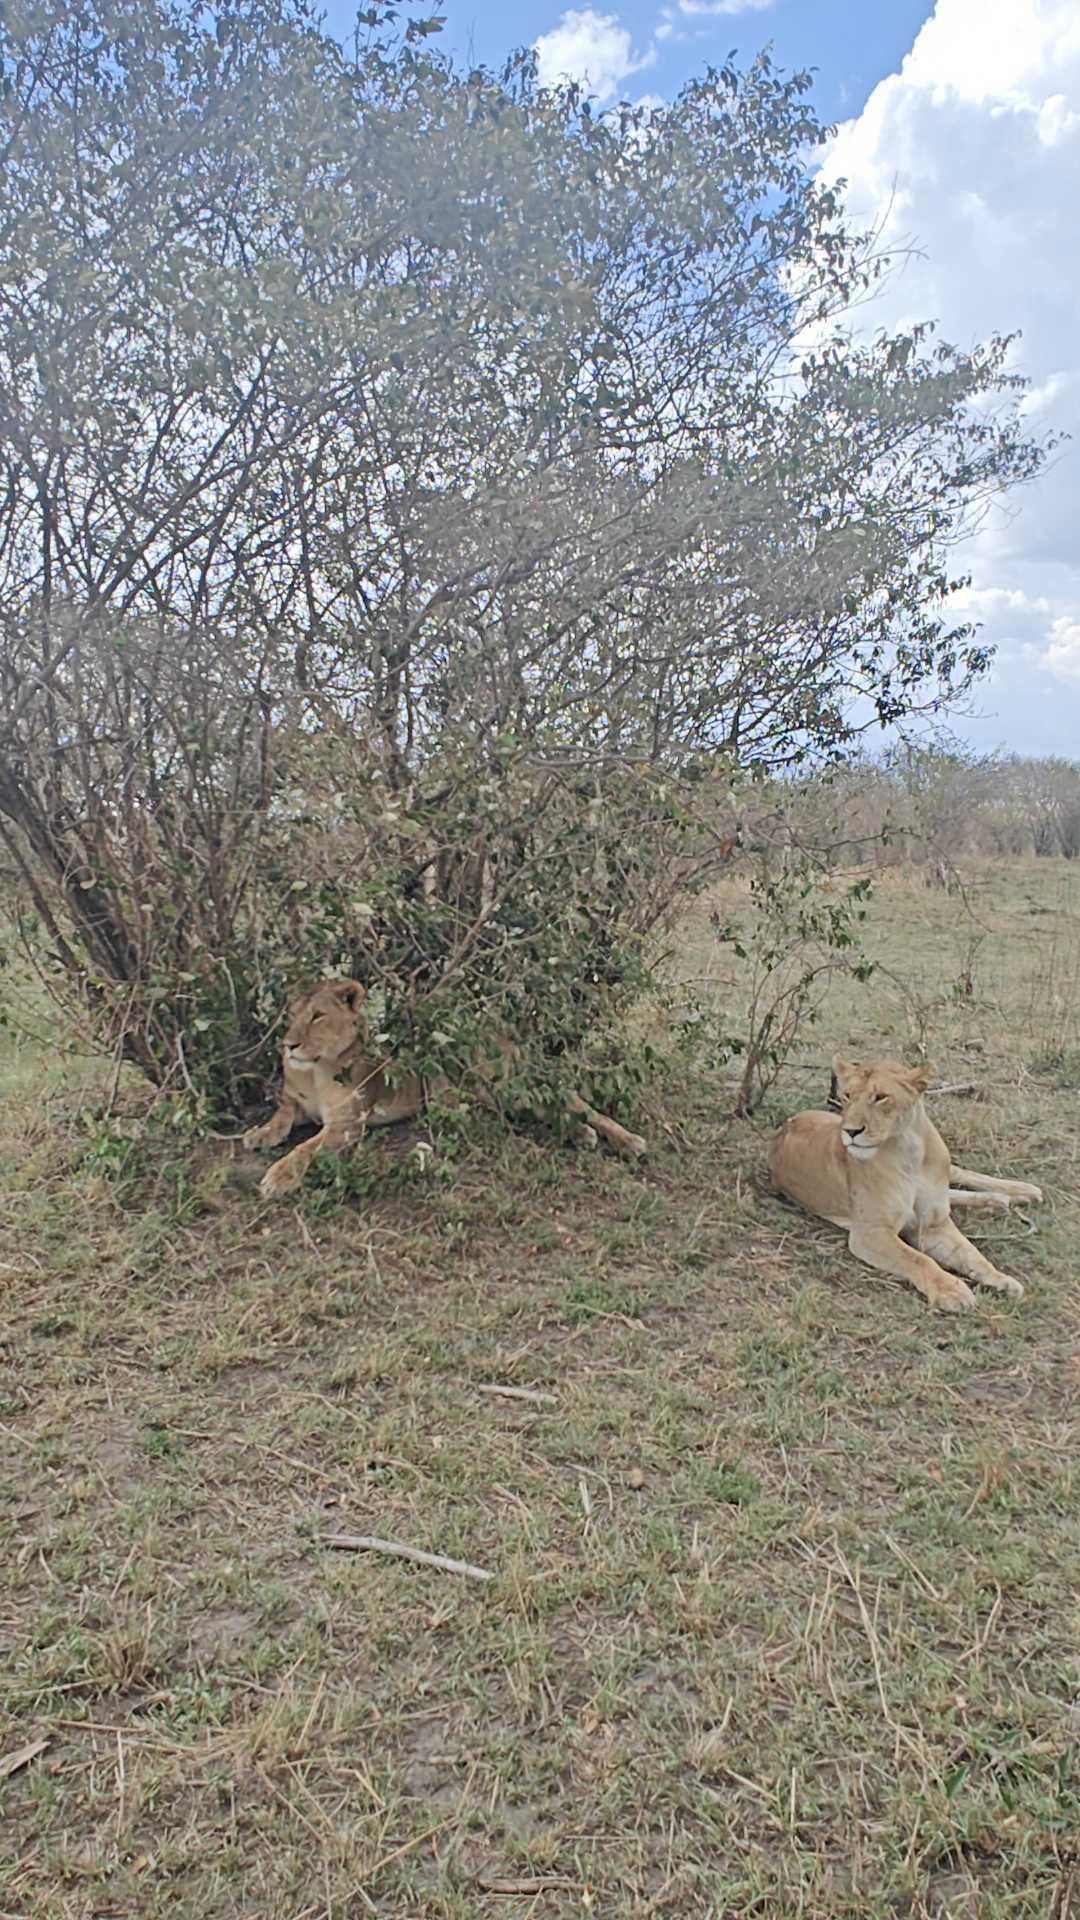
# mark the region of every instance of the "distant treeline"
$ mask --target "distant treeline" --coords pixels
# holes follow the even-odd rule
[[[945,871],[958,859],[972,855],[1080,858],[1080,763],[1056,757],[979,756],[958,745],[916,746],[906,744],[877,759],[866,758],[826,775],[806,776],[770,790],[777,811],[763,807],[754,826],[744,830],[744,844],[761,850],[783,847],[811,848],[831,865],[853,865],[867,859],[881,866],[912,861]]]

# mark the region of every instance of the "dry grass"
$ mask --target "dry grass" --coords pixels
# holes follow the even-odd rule
[[[1,1443],[5,1451],[0,1755],[47,1734],[49,1750],[0,1785],[1,1914],[71,1920],[112,1915],[183,1920],[602,1915],[837,1920],[939,1915],[1068,1920],[1080,1910],[1080,1491],[1076,1164],[1080,1126],[1080,875],[1046,861],[973,875],[974,934],[953,902],[912,882],[887,882],[874,907],[871,940],[891,971],[828,1009],[759,1128],[724,1124],[716,1085],[700,1080],[685,1108],[664,1095],[646,1168],[492,1136],[411,1182],[393,1142],[371,1143],[366,1197],[348,1207],[265,1208],[228,1148],[167,1147],[79,1117],[100,1095],[85,1065],[52,1070],[45,1120],[35,1110],[41,1056],[11,1054],[3,1130]],[[1042,1179],[1049,1199],[1033,1220],[991,1219],[974,1236],[1031,1283],[1027,1299],[957,1322],[931,1318],[913,1295],[854,1266],[837,1235],[781,1207],[762,1186],[763,1130],[783,1109],[823,1099],[833,1044],[927,1048],[949,1080],[977,1080],[978,1098],[943,1102],[938,1117],[964,1162]],[[495,1569],[489,1588],[380,1557],[327,1552],[319,1534],[370,1531]],[[690,921],[683,963],[698,977],[716,966],[705,915]],[[492,1381],[556,1393],[557,1407],[480,1393]]]

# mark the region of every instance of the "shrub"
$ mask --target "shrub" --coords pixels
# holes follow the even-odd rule
[[[807,158],[820,138],[802,75],[782,76],[767,58],[705,74],[668,107],[596,116],[579,88],[540,90],[528,55],[501,76],[459,72],[431,44],[438,22],[373,7],[349,55],[293,0],[61,0],[47,10],[9,6],[0,25],[0,201],[0,838],[36,913],[51,985],[155,1080],[211,1112],[243,1105],[268,1069],[267,1024],[298,974],[344,967],[385,988],[387,1035],[421,1064],[474,1052],[494,1025],[509,1025],[542,1061],[556,1061],[650,978],[644,941],[686,884],[725,856],[698,803],[702,768],[770,770],[843,754],[858,730],[852,700],[884,722],[963,688],[986,662],[970,628],[950,623],[948,551],[970,504],[1037,471],[1045,451],[1023,437],[1003,339],[965,355],[925,330],[858,344],[841,321],[880,270],[872,241],[850,233]]]

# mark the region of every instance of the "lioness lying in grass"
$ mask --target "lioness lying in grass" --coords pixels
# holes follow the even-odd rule
[[[321,1151],[337,1151],[360,1140],[368,1127],[388,1125],[414,1117],[424,1106],[425,1084],[415,1074],[390,1087],[383,1072],[388,1063],[373,1048],[363,1010],[365,988],[353,979],[328,979],[293,1003],[283,1048],[283,1090],[271,1120],[242,1136],[246,1149],[271,1148],[283,1143],[301,1120],[319,1121],[321,1131],[270,1166],[259,1187],[270,1198],[298,1187],[313,1157]],[[566,1103],[591,1145],[599,1135],[620,1152],[636,1157],[646,1151],[646,1141],[590,1107],[575,1093]]]
[[[1021,1282],[998,1271],[961,1233],[950,1215],[958,1207],[1006,1210],[1013,1201],[1041,1201],[1041,1189],[1028,1183],[975,1173],[953,1165],[947,1147],[926,1113],[922,1098],[933,1077],[932,1071],[882,1059],[859,1065],[837,1058],[834,1068],[841,1112],[807,1111],[790,1118],[773,1141],[770,1165],[775,1188],[811,1212],[848,1231],[850,1251],[869,1265],[909,1280],[933,1306],[950,1311],[969,1309],[976,1301],[965,1280],[973,1280],[1015,1297],[1023,1294]]]

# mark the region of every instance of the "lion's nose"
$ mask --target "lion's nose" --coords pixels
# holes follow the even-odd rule
[[[845,1136],[850,1140],[856,1140],[866,1129],[862,1126],[857,1127],[844,1127]]]

